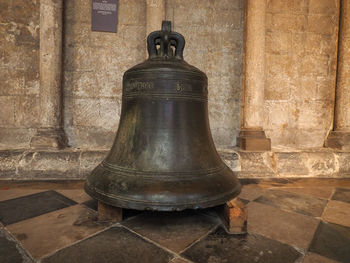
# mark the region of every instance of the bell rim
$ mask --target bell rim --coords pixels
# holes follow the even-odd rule
[[[112,206],[121,208],[138,210],[147,211],[181,211],[187,209],[203,209],[218,206],[223,204],[231,200],[239,195],[241,191],[241,185],[237,179],[236,185],[232,190],[221,195],[216,195],[211,198],[192,200],[191,202],[181,203],[177,201],[173,202],[156,202],[131,199],[125,198],[121,198],[113,194],[113,198],[107,195],[101,191],[96,190],[89,186],[88,181],[85,182],[84,187],[85,192],[93,198],[101,202]]]

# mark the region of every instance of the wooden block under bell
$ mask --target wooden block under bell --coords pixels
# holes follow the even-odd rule
[[[101,221],[109,221],[117,223],[122,221],[123,215],[123,209],[118,207],[111,206],[102,202],[98,201],[98,220]]]
[[[247,208],[243,203],[243,202],[236,198],[234,198],[223,205],[219,207],[218,206],[217,212],[221,219],[225,227],[227,232],[231,234],[243,234],[247,232]]]

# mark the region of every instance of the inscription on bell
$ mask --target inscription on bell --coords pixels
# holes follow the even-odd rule
[[[175,90],[179,92],[185,91],[186,92],[192,92],[192,90],[193,90],[191,85],[187,83],[179,82],[176,85]]]
[[[152,90],[154,87],[154,83],[152,82],[148,82],[135,81],[131,82],[127,82],[125,87],[125,91],[128,92],[141,92],[149,90]]]

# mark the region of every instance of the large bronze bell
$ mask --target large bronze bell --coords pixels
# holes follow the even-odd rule
[[[161,31],[152,32],[147,39],[149,58],[142,63],[137,65],[126,71],[123,77],[122,111],[118,131],[113,145],[106,159],[94,169],[87,179],[85,185],[86,192],[94,198],[104,203],[118,207],[142,210],[159,210],[166,211],[212,207],[225,203],[239,194],[241,186],[236,176],[221,160],[215,148],[210,132],[208,116],[208,101],[207,78],[205,74],[183,60],[183,52],[185,44],[184,38],[181,34],[171,31],[171,23],[164,20]]]

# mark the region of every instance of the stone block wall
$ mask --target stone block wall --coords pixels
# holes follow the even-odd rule
[[[166,3],[166,19],[173,22],[174,30],[183,34],[186,40],[186,46],[184,52],[184,57],[187,62],[197,67],[208,75],[209,104],[209,116],[211,129],[214,141],[219,146],[231,146],[235,145],[240,126],[241,91],[242,87],[241,79],[242,69],[243,18],[244,14],[243,8],[244,4],[244,0],[237,0],[229,1],[225,0],[211,1],[195,0],[191,1],[181,0],[168,0]]]
[[[140,0],[126,1],[119,1],[118,34],[91,31],[90,2],[78,0],[66,1],[64,21],[65,25],[64,56],[64,116],[65,126],[70,146],[82,148],[108,148],[113,141],[120,116],[122,76],[125,70],[136,64],[141,62],[146,58],[145,27],[145,1]],[[173,1],[169,0],[166,4],[166,19],[173,21],[173,29],[184,35],[187,42],[184,55],[186,61],[207,73],[209,80],[209,109],[211,128],[215,142],[219,145],[234,145],[239,128],[241,91],[243,0],[235,1],[216,1],[214,5],[209,1]]]
[[[91,1],[79,0],[2,0],[0,4],[0,179],[83,178],[103,158],[113,142],[118,125],[121,107],[122,76],[125,71],[146,58],[146,32],[152,23],[163,18],[172,21],[173,29],[184,35],[187,42],[184,53],[185,60],[205,72],[209,81],[209,117],[213,138],[224,161],[235,171],[240,171],[240,177],[349,177],[350,121],[349,107],[350,37],[350,0],[147,0],[120,0],[118,7],[118,33],[91,32]],[[261,151],[253,147],[249,151],[233,149],[239,130],[257,141],[259,133],[271,139],[272,147]],[[43,148],[30,142],[35,135],[40,143],[46,128],[48,138],[58,136],[63,128],[69,144],[62,149],[49,143]],[[55,43],[60,47],[61,39],[61,26],[54,23],[63,22],[63,43],[62,68],[60,60],[61,52],[55,52]],[[41,113],[50,108],[45,116],[54,119],[54,125],[44,126]],[[62,72],[62,82],[43,84],[43,76],[60,78]],[[248,122],[240,108],[251,110],[253,122]],[[45,2],[55,16],[40,11]],[[245,81],[253,71],[259,82]],[[150,10],[158,15],[150,23]],[[60,16],[59,6],[63,2],[63,21]],[[47,44],[51,49],[39,42],[44,39],[50,40]],[[44,65],[46,60],[55,55],[50,64]],[[60,105],[52,110],[51,101]],[[340,143],[348,144],[343,148],[335,146]],[[42,70],[56,65],[56,70]],[[253,38],[255,32],[260,32],[259,37]],[[246,40],[250,27],[250,41]],[[63,124],[61,128],[61,108]],[[330,137],[333,141],[327,144]],[[246,19],[256,17],[260,19]]]
[[[339,0],[267,0],[266,27],[266,68],[265,91],[265,117],[264,128],[267,135],[271,140],[273,149],[299,149],[323,147],[324,143],[333,127],[334,105],[336,74],[339,19]]]
[[[38,125],[40,79],[39,72],[39,37],[40,9],[39,0],[7,0],[5,1],[0,1],[0,148],[23,148],[27,146]]]
[[[64,128],[71,147],[84,148],[109,148],[113,141],[119,122],[121,103],[122,79],[123,74],[128,68],[145,60],[145,25],[146,15],[145,8],[147,3],[143,0],[120,0],[118,8],[118,24],[117,33],[91,32],[91,1],[81,0],[70,0],[65,2],[64,11],[64,76],[63,80],[64,94]]]

